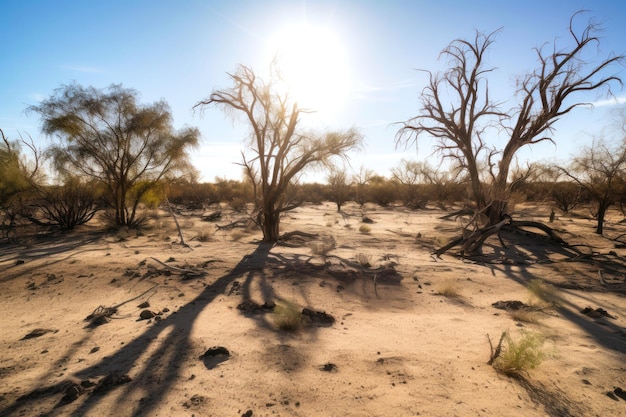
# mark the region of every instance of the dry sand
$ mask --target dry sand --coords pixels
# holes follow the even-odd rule
[[[367,207],[369,233],[359,232],[362,212],[356,205],[348,205],[342,216],[329,204],[302,207],[284,216],[281,230],[315,233],[322,237],[334,236],[336,247],[325,256],[315,254],[302,236],[295,236],[290,247],[259,244],[260,233],[215,228],[237,218],[226,212],[216,223],[200,222],[199,213],[182,213],[178,217],[190,248],[182,247],[171,218],[163,213],[150,219],[152,227],[139,236],[103,232],[89,224],[74,232],[21,240],[21,244],[0,245],[0,416],[500,416],[626,416],[626,400],[619,388],[626,389],[626,309],[625,250],[610,239],[593,235],[593,221],[582,216],[562,216],[553,225],[569,243],[592,245],[596,256],[572,260],[562,248],[541,239],[518,235],[504,237],[505,249],[495,237],[485,245],[487,262],[471,262],[447,254],[436,260],[429,253],[459,231],[460,222],[440,220],[443,210],[412,211]],[[516,337],[524,331],[542,332],[548,359],[518,378],[506,377],[487,364],[490,354],[488,334],[495,343],[505,329]],[[498,301],[531,301],[526,285],[536,278],[556,285],[560,306],[536,313],[539,323],[517,322],[509,312],[491,306]],[[278,330],[268,309],[249,308],[282,300],[335,317],[334,323],[308,319],[298,332]],[[118,308],[106,323],[97,326],[84,319],[102,306]],[[626,232],[621,215],[612,212],[607,220],[606,235],[615,237]],[[549,208],[528,206],[517,211],[520,218],[547,220]],[[601,308],[616,318],[590,316],[580,312],[586,307]],[[202,356],[210,347],[225,347],[231,356]],[[160,315],[139,321],[143,309]],[[459,295],[442,296],[447,286]],[[244,300],[250,300],[247,310],[238,308]],[[198,239],[202,233],[211,237],[207,242]],[[601,269],[606,285],[597,277]]]

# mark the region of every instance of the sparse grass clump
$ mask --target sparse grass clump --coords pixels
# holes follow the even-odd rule
[[[235,230],[231,232],[230,236],[233,241],[237,241],[241,240],[244,236],[245,234],[243,231],[239,230]]]
[[[295,331],[301,328],[302,324],[302,315],[299,306],[292,302],[284,300],[281,300],[276,303],[272,315],[274,323],[279,329],[286,331]]]
[[[201,230],[203,231],[199,231],[195,237],[195,239],[201,242],[207,242],[211,240],[211,234],[209,230]]]
[[[363,253],[358,253],[355,257],[356,262],[363,268],[370,268],[371,266],[371,258],[370,256]]]
[[[496,351],[498,354],[494,356],[492,351],[492,364],[495,369],[507,375],[512,376],[519,375],[537,367],[546,357],[546,352],[542,349],[546,338],[541,334],[536,332],[522,331],[520,335],[517,339],[513,339],[508,331],[503,333],[500,343]]]
[[[309,247],[314,255],[325,257],[327,256],[328,252],[336,248],[336,242],[333,236],[327,236],[319,240],[309,243]]]
[[[519,322],[535,324],[541,324],[541,313],[535,310],[521,309],[517,310],[513,310],[509,312],[511,318]]]
[[[531,295],[531,299],[529,303],[530,304],[537,307],[559,307],[561,299],[556,288],[548,283],[538,279],[533,279],[528,283],[527,288]]]
[[[364,224],[359,227],[359,232],[363,234],[369,234],[371,231],[371,227],[365,224]]]
[[[436,290],[437,294],[449,298],[459,298],[461,297],[459,284],[455,281],[451,280],[447,280],[437,285]]]

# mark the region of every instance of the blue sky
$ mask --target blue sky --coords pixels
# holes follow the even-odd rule
[[[260,72],[267,70],[269,41],[286,26],[304,22],[331,30],[342,45],[349,74],[347,99],[331,114],[313,114],[311,123],[323,129],[359,128],[365,137],[364,151],[351,155],[352,171],[363,165],[385,176],[403,159],[426,159],[436,166],[439,160],[431,155],[431,142],[423,141],[418,150],[394,148],[395,124],[417,114],[419,94],[427,79],[416,68],[436,70],[443,68],[437,59],[440,51],[456,38],[472,39],[476,30],[488,32],[503,28],[489,54],[489,64],[497,68],[490,83],[493,98],[512,101],[515,77],[536,67],[533,48],[558,38],[567,41],[569,17],[580,8],[590,10],[581,21],[591,18],[602,23],[600,55],[626,53],[626,3],[612,0],[442,1],[346,1],[280,0],[178,1],[60,1],[5,0],[0,7],[1,64],[0,69],[0,128],[12,138],[28,133],[44,147],[48,139],[41,135],[37,115],[23,113],[26,107],[50,96],[56,88],[72,82],[102,88],[114,83],[138,90],[145,104],[164,98],[171,106],[175,127],[197,126],[202,134],[202,146],[193,156],[194,165],[201,171],[203,180],[212,181],[215,177],[242,178],[238,163],[247,127],[224,115],[219,109],[210,108],[201,114],[192,112],[192,106],[216,89],[230,86],[226,73],[234,71],[238,64],[245,64]],[[606,131],[613,109],[623,109],[624,103],[576,110],[556,123],[555,144],[543,144],[519,154],[522,159],[565,159]],[[580,101],[595,101],[605,98],[593,94],[580,96]],[[618,86],[614,91],[619,98],[626,98],[626,92]],[[623,68],[613,68],[616,75],[625,76]],[[308,176],[323,181],[323,174]]]

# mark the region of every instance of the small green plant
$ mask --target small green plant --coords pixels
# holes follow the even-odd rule
[[[451,280],[447,280],[437,285],[436,290],[437,294],[449,298],[459,298],[461,297],[459,285],[456,281]]]
[[[359,232],[363,234],[369,234],[371,231],[371,227],[365,224],[364,224],[359,227]]]
[[[559,307],[561,299],[556,288],[548,283],[538,279],[533,279],[528,283],[527,288],[531,295],[531,299],[529,303],[530,304],[537,307]]]
[[[498,345],[494,352],[493,345],[490,363],[496,370],[510,376],[519,375],[537,367],[546,357],[546,352],[542,349],[546,338],[541,334],[536,332],[522,331],[520,335],[517,339],[513,339],[509,332],[507,331],[502,334]]]
[[[302,325],[302,316],[299,308],[295,303],[284,300],[279,300],[273,310],[273,322],[279,329],[287,331],[297,331]]]

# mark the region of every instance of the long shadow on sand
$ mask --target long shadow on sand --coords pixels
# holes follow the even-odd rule
[[[187,361],[198,360],[191,338],[191,334],[194,324],[201,312],[219,296],[225,294],[234,287],[235,281],[243,299],[249,299],[252,293],[260,295],[264,302],[276,300],[276,295],[266,270],[271,269],[279,272],[308,264],[299,255],[287,256],[271,253],[272,244],[260,243],[251,254],[245,255],[233,269],[210,284],[196,297],[172,314],[148,327],[143,333],[121,347],[113,354],[103,358],[97,363],[72,374],[74,378],[82,381],[111,377],[123,379],[125,375],[132,376],[132,381],[115,387],[116,405],[107,410],[107,415],[127,415],[130,408],[133,416],[145,416],[152,415],[164,406],[161,401],[180,379],[183,366]],[[89,392],[76,400],[77,406],[57,402],[67,390],[69,382],[63,381],[55,385],[41,387],[24,395],[8,408],[0,411],[1,416],[22,415],[26,408],[32,410],[35,405],[44,409],[39,416],[68,415],[72,416],[95,415],[100,412],[105,393]],[[250,315],[260,328],[271,327],[264,315]],[[90,338],[89,330],[84,337],[84,342]],[[64,357],[72,354],[72,347]],[[256,286],[253,292],[251,288],[253,282]],[[315,337],[315,328],[310,336]],[[51,367],[50,376],[55,371]],[[286,336],[278,334],[279,339]]]

